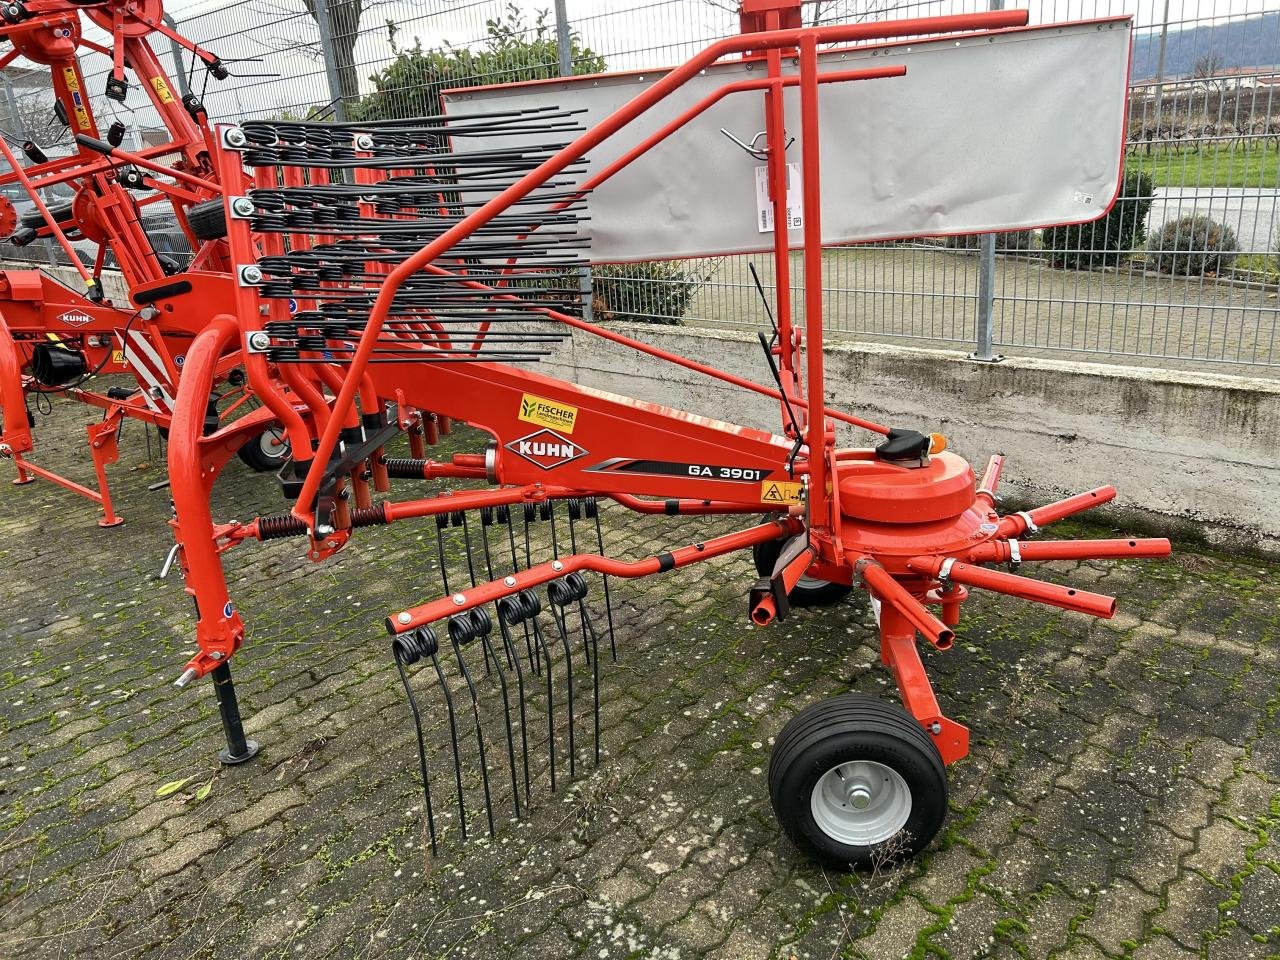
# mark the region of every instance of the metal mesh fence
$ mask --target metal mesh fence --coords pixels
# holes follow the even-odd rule
[[[1033,24],[1127,13],[1135,17],[1126,174],[1117,206],[1107,218],[1086,227],[1003,235],[985,246],[967,238],[834,248],[823,255],[828,329],[834,335],[982,349],[985,334],[1000,353],[1047,353],[1175,366],[1211,366],[1273,376],[1280,362],[1276,346],[1280,268],[1277,216],[1280,193],[1280,13],[1272,0],[1037,0],[1029,4]],[[564,62],[575,73],[670,66],[738,28],[736,5],[718,0],[566,0],[567,35],[557,35],[557,11],[505,0],[232,0],[171,0],[167,8],[182,32],[228,61],[233,77],[220,83],[158,41],[165,64],[205,101],[213,118],[332,116],[367,119],[435,113],[440,89],[560,75]],[[724,257],[648,268],[638,277],[606,269],[594,278],[594,304],[604,317],[756,327],[763,319],[745,257]],[[812,0],[804,5],[806,23],[950,14],[988,9],[988,0]],[[62,131],[49,122],[40,84],[29,79],[6,92],[10,129],[19,113],[37,139],[55,143]],[[104,118],[120,118],[140,143],[155,119],[136,90],[123,105],[97,95],[94,104]],[[106,59],[92,54],[84,61],[88,90],[100,93],[106,78]],[[797,270],[793,295],[800,316],[804,294]],[[767,281],[768,258],[753,258]]]

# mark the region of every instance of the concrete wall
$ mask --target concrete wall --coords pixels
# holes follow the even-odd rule
[[[872,344],[837,343],[826,346],[828,405],[892,425],[941,432],[979,471],[992,451],[1008,456],[1001,489],[1011,506],[1033,506],[1109,482],[1120,491],[1112,507],[1093,512],[1137,532],[1162,532],[1235,550],[1280,555],[1280,381],[1031,358],[1012,358],[993,365],[964,360],[955,352]],[[579,333],[538,366],[539,371],[597,388],[777,431],[780,412],[771,400]],[[770,379],[759,344],[751,333],[700,328],[620,325],[612,327],[646,342],[763,384]],[[103,280],[109,298],[127,304],[123,284],[110,272]],[[850,445],[867,444],[869,435],[849,428],[840,439]],[[78,290],[80,278],[70,269],[58,272]]]
[[[1280,554],[1280,381],[1028,358],[985,364],[964,360],[953,352],[851,343],[827,346],[827,399],[830,406],[888,424],[945,433],[954,448],[980,471],[990,453],[1002,452],[1007,458],[1001,493],[1018,506],[1032,506],[1111,482],[1120,492],[1112,508],[1093,512],[1138,532],[1162,531],[1234,550]],[[542,372],[598,388],[778,431],[779,415],[775,402],[661,361],[652,361],[598,338],[578,334],[537,367]],[[755,336],[735,331],[630,325],[619,330],[646,342],[764,384],[770,377]],[[869,435],[850,429],[840,442],[865,446]]]

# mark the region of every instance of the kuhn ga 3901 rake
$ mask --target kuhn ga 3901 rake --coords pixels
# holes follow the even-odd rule
[[[750,548],[761,578],[750,590],[749,617],[762,628],[800,604],[830,603],[861,587],[878,610],[882,660],[896,678],[903,706],[849,693],[804,709],[777,737],[768,774],[774,810],[789,836],[808,854],[839,867],[917,853],[936,835],[946,810],[945,766],[967,755],[968,729],[943,714],[922,667],[917,638],[947,650],[969,589],[978,587],[1099,617],[1112,616],[1114,599],[989,567],[1041,560],[1165,556],[1167,540],[1027,541],[1043,527],[1112,499],[1108,486],[1033,510],[1002,516],[996,510],[1002,457],[992,457],[980,481],[940,436],[884,426],[825,407],[819,89],[893,84],[913,69],[892,59],[912,48],[865,41],[942,33],[928,52],[969,39],[1024,41],[1025,11],[802,28],[797,3],[747,3],[741,33],[632,89],[628,103],[587,125],[574,105],[519,106],[379,123],[247,122],[215,129],[235,283],[234,311],[215,317],[189,348],[172,425],[169,459],[181,563],[198,609],[198,645],[178,685],[213,672],[228,740],[227,763],[249,758],[227,664],[245,637],[220,567],[222,553],[249,540],[306,537],[313,560],[330,558],[364,528],[433,517],[444,571],[447,542],[467,547],[467,572],[445,583],[442,598],[392,611],[385,621],[407,690],[412,666],[429,667],[450,732],[459,828],[467,831],[467,796],[481,792],[490,831],[499,805],[519,814],[530,788],[530,745],[546,740],[552,784],[599,735],[599,673],[612,620],[588,609],[588,577],[647,577]],[[766,130],[749,148],[768,168],[775,284],[773,336],[761,335],[767,388],[585,322],[575,314],[578,268],[593,258],[583,229],[597,191],[723,98],[761,96]],[[781,436],[595,390],[534,373],[523,366],[572,333],[597,336],[778,401]],[[250,384],[285,429],[295,458],[282,474],[292,513],[214,526],[208,500],[219,465],[218,434],[204,435],[205,404],[220,355],[241,343]],[[756,515],[746,528],[630,561],[604,556],[597,511],[605,500],[645,515]],[[380,452],[400,428],[396,404],[438,412],[489,435],[483,451],[447,459],[386,459]],[[491,483],[418,499],[373,499],[369,480],[464,478]],[[788,236],[786,100],[797,98],[803,226]],[[804,322],[792,324],[787,250],[803,248]],[[479,703],[486,689],[501,697],[505,742],[486,741]],[[588,173],[591,153],[644,119],[643,138]],[[653,125],[654,108],[688,84],[711,77],[714,85]],[[883,437],[875,448],[837,448],[835,424],[850,424]],[[884,56],[862,69],[831,69],[826,54],[841,43],[851,58]],[[753,70],[731,83],[716,82],[713,64],[737,56]],[[421,772],[433,842],[440,819],[424,749]],[[553,530],[551,559],[534,562],[530,526]],[[480,776],[465,783],[461,753],[475,754]],[[1128,21],[1099,22],[1121,30],[1127,57]],[[580,724],[589,697],[595,730]],[[1098,216],[1105,198],[1075,218]]]

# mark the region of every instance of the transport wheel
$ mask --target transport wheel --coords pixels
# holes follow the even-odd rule
[[[881,866],[909,859],[927,846],[939,830],[946,814],[947,790],[944,765],[935,744],[921,725],[902,708],[867,696],[846,694],[806,707],[786,725],[774,744],[769,769],[769,789],[775,816],[790,839],[803,852],[827,866],[843,870]]]
[[[187,220],[193,234],[202,241],[221,239],[227,235],[224,206],[221,198],[193,205],[187,211]]]
[[[291,457],[291,449],[282,429],[278,427],[270,427],[244,443],[238,451],[239,458],[255,472],[278,472]]]
[[[789,595],[789,599],[794,606],[825,606],[837,603],[847,596],[853,588],[849,586],[804,576],[803,575]],[[785,542],[781,540],[773,540],[754,545],[752,552],[754,564],[758,574],[766,578],[771,576]]]

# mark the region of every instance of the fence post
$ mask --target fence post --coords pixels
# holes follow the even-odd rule
[[[8,75],[0,70],[0,81],[2,81],[9,113],[8,122],[11,133],[25,141],[30,138],[20,111],[18,101]]]
[[[573,76],[571,39],[566,0],[555,0],[554,6],[556,22],[556,34],[559,76],[564,77]],[[579,287],[583,317],[588,322],[594,322],[593,296],[590,266],[579,267]]]
[[[985,233],[979,236],[979,283],[976,340],[976,350],[970,355],[970,359],[986,362],[996,362],[1004,358],[993,353],[993,321],[995,262],[995,234]],[[995,11],[1004,9],[1004,0],[990,0],[989,9]]]
[[[334,118],[338,122],[345,122],[345,112],[337,70],[333,47],[332,27],[329,18],[327,0],[313,0],[315,17],[318,29],[321,51]]]
[[[986,362],[997,362],[1003,359],[1002,355],[993,354],[993,316],[995,265],[995,234],[986,233],[979,236],[979,280],[976,349],[974,353],[970,354],[970,359]]]

